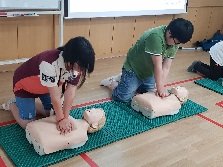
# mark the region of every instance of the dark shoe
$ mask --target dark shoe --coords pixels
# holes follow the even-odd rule
[[[199,64],[203,63],[200,61],[194,61],[187,69],[188,72],[192,72],[196,73],[197,72],[194,68],[197,63]]]

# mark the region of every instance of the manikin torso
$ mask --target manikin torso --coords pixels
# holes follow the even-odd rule
[[[74,119],[74,118],[70,116],[69,119],[75,124],[75,128],[72,132],[65,135],[60,135],[60,131],[58,131],[56,127],[57,122],[55,116],[52,116],[45,118],[34,121],[28,124],[26,128],[26,132],[33,144],[36,142],[36,144],[41,145],[41,147],[43,147],[45,155],[60,150],[72,148],[78,148],[74,146],[76,146],[83,145],[88,139],[87,130],[89,125],[88,124],[85,120],[79,119]]]
[[[156,117],[168,115],[173,115],[178,113],[181,107],[181,103],[182,103],[179,98],[179,97],[184,100],[187,99],[188,95],[188,94],[187,90],[183,87],[178,87],[174,88],[171,88],[172,92],[168,97],[162,98],[158,96],[156,96],[154,92],[148,92],[143,94],[139,94],[133,97],[131,104],[132,108],[137,111],[140,112],[142,112],[143,115],[151,119]]]
[[[30,144],[33,144],[35,151],[40,155],[49,154],[60,150],[77,148],[83,146],[86,142],[88,139],[88,133],[93,133],[99,130],[104,126],[106,118],[105,117],[105,113],[103,109],[97,108],[91,108],[93,109],[88,109],[86,110],[82,113],[83,119],[76,119],[70,116],[68,118],[74,125],[74,130],[67,134],[63,135],[61,135],[59,130],[57,130],[57,125],[58,123],[55,115],[37,120],[34,121],[29,123],[28,124],[26,128],[26,137]]]

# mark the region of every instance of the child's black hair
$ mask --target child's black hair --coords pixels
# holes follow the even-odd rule
[[[86,79],[86,73],[90,74],[91,73],[94,71],[95,57],[95,53],[93,48],[91,44],[86,38],[82,37],[77,37],[70,39],[64,46],[57,48],[57,49],[64,52],[63,53],[62,55],[64,59],[65,63],[70,63],[70,64],[73,70],[73,66],[76,62],[78,64],[82,74],[81,77],[81,81],[78,87],[79,88],[82,86]]]
[[[182,18],[179,18],[172,20],[167,27],[167,30],[169,30],[171,34],[171,38],[175,38],[181,43],[187,43],[192,37],[194,31],[194,27],[192,23],[189,21]]]

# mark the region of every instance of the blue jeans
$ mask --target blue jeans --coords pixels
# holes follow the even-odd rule
[[[36,116],[36,115],[35,98],[27,98],[15,97],[16,99],[16,104],[18,108],[19,113],[19,117],[24,120],[33,120]],[[39,97],[43,105],[45,110],[48,111],[50,111],[52,107],[50,95],[48,94],[44,95]]]
[[[127,71],[124,69],[123,68],[121,79],[118,85],[112,92],[112,96],[113,100],[119,101],[122,102],[130,102],[136,91],[139,93],[145,93],[151,90],[154,90],[155,86],[155,80],[154,75],[147,79],[143,80],[139,80],[136,75],[132,70]]]

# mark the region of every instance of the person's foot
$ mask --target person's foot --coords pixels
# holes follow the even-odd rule
[[[194,68],[197,63],[199,63],[199,64],[203,62],[199,61],[194,61],[187,69],[188,72],[192,72],[196,73],[197,72]]]
[[[121,78],[121,72],[120,74],[113,76],[109,77],[105,79],[100,82],[100,86],[110,86],[113,81],[119,82]]]
[[[16,99],[14,98],[11,99],[6,103],[1,104],[1,109],[8,111],[10,110],[10,104],[15,103],[16,103]]]

